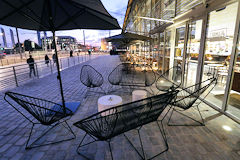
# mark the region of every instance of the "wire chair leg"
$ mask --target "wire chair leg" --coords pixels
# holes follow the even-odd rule
[[[146,159],[146,154],[145,156],[144,148],[142,142],[141,136],[139,131],[140,129],[138,131],[138,135],[139,137],[142,150],[144,159]]]
[[[27,142],[25,148],[26,149],[31,149],[29,145],[28,147],[28,144],[30,140],[32,134],[33,128],[35,124],[33,122],[32,125],[29,136],[28,137]]]
[[[65,122],[67,126],[66,128],[63,124],[63,126],[71,132],[74,137],[73,139],[77,138],[76,137],[76,136],[72,129],[67,122],[68,121],[64,121],[64,124]]]
[[[201,122],[202,121],[201,123],[204,127],[205,125],[205,123],[199,108],[199,106],[197,106],[197,109],[201,118]]]
[[[79,152],[79,149],[85,145],[81,146],[81,144],[82,144],[84,140],[87,135],[87,134],[86,132],[80,143],[78,147],[77,146],[77,150],[76,150],[78,154],[89,160],[89,158]]]
[[[137,153],[143,160],[144,158],[135,147],[133,144],[125,134],[123,134],[125,138],[126,138],[129,143]]]
[[[167,123],[169,127],[170,125],[170,123],[173,113],[175,107],[172,107],[172,112],[171,110],[170,116]]]
[[[162,137],[164,141],[166,148],[166,149],[157,154],[150,158],[147,159],[149,160],[154,159],[156,157],[167,151],[168,151],[169,147],[167,141],[167,139],[163,124],[162,125],[162,120],[161,123],[161,128],[158,122],[160,121],[156,121],[157,124],[160,131]]]
[[[168,110],[165,114],[161,120],[157,120],[159,121],[163,121],[168,114],[169,112],[173,107],[172,105],[171,105]]]
[[[45,135],[51,130],[58,125],[60,124],[58,123],[56,123],[56,124],[52,126],[52,127],[47,130],[33,142],[29,145],[25,147],[27,148],[24,149],[30,149],[38,147],[47,145],[52,144],[54,143],[50,143],[41,145],[32,146],[32,145]],[[32,135],[32,131],[35,124],[33,122],[33,125],[30,132],[29,138],[27,142],[27,144],[28,144],[30,140],[30,136]]]
[[[71,140],[75,138],[75,133],[74,135],[73,133],[74,137],[72,138],[67,139],[54,142],[50,142],[45,144],[34,145],[35,143],[45,135],[51,130],[60,124],[64,122],[59,123],[61,122],[58,122],[52,126],[50,126],[52,127],[48,129],[35,140],[29,145],[29,142],[31,138],[32,134],[33,128],[35,124],[33,123],[29,136],[27,142],[25,149],[29,149],[43,146],[54,144],[59,143],[65,141]]]
[[[199,112],[202,122],[199,121],[181,112],[173,108],[173,110],[170,117],[168,121],[168,126],[204,126],[204,124],[205,126],[204,121],[200,112],[198,108],[198,112]],[[197,122],[199,124],[174,124],[170,123],[170,121],[174,111],[180,114],[185,117],[187,117],[187,118],[192,120],[193,121]]]
[[[168,147],[167,136],[166,136],[166,133],[162,121],[160,121],[161,122],[161,127],[160,127],[159,123],[158,123],[159,121],[156,122],[161,133],[162,133],[162,136],[165,142],[165,144],[167,148],[167,151],[170,148]],[[161,129],[162,128],[162,129]]]
[[[113,156],[111,146],[111,141],[112,140],[108,141],[109,151],[110,149],[111,159],[113,160]]]
[[[83,137],[78,146],[76,152],[83,157],[88,160],[90,160],[90,158],[89,158],[83,154],[81,153],[80,153],[79,149],[82,147],[86,146],[97,141],[97,140],[94,139],[93,141],[87,143],[82,145],[82,144],[84,141],[84,140],[88,134],[86,132],[84,136],[85,137]],[[91,136],[91,138],[92,138],[92,137]]]

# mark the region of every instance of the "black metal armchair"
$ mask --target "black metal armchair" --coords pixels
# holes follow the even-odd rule
[[[46,100],[33,97],[24,95],[18,93],[10,92],[6,92],[5,95],[4,99],[16,110],[24,117],[29,121],[33,124],[32,125],[30,133],[28,138],[27,141],[25,149],[29,149],[46,145],[53,144],[73,139],[76,137],[66,120],[73,114],[72,111],[67,108],[64,110],[62,105],[49,101]],[[55,127],[62,123],[62,126],[68,130],[69,130],[73,137],[64,140],[60,140],[43,144],[36,144],[38,140],[39,140],[51,130]],[[31,144],[29,144],[32,134],[33,129],[36,124],[41,124],[45,126],[49,126],[50,128],[33,141]],[[11,97],[13,101],[9,101]],[[65,126],[64,124],[63,126],[63,123],[67,125]]]
[[[141,67],[137,65],[133,65],[129,63],[121,63],[109,74],[108,79],[109,83],[113,86],[115,85],[124,87],[125,86],[130,87],[131,89],[135,88],[139,88],[146,89],[146,87],[149,87],[152,91],[151,86],[153,85],[156,80],[156,75],[151,66],[147,65]]]
[[[87,87],[87,91],[85,95],[85,99],[87,97],[89,92],[99,93],[101,94],[105,94],[105,91],[101,88],[103,87],[101,87],[104,81],[103,76],[96,70],[91,66],[89,65],[84,65],[83,67],[82,65],[80,76],[80,81]],[[103,91],[101,92],[92,91],[90,90],[94,88],[99,88]]]
[[[84,157],[90,159],[78,150],[82,147],[97,141],[104,141],[108,142],[112,160],[113,158],[111,146],[111,139],[118,135],[123,134],[124,136],[131,145],[142,159],[151,159],[168,150],[168,146],[166,137],[162,122],[163,121],[157,121],[158,118],[163,111],[176,95],[178,91],[170,91],[170,92],[159,95],[154,96],[129,103],[108,109],[98,113],[79,121],[73,124],[77,127],[80,128],[86,132],[77,149],[77,152]],[[151,158],[147,158],[144,150],[140,133],[141,127],[152,122],[156,122],[162,135],[166,148],[166,149]],[[124,133],[134,129],[137,129],[142,151],[142,154],[140,153],[129,139]],[[83,143],[87,135],[90,136],[93,141],[87,143]]]
[[[182,70],[180,66],[175,66],[166,71],[162,74],[161,73],[156,82],[156,87],[159,91],[166,92],[170,90],[174,90],[181,86],[182,82]]]
[[[171,104],[173,107],[168,121],[168,125],[173,126],[196,126],[201,125],[199,126],[204,126],[204,120],[202,116],[201,112],[199,108],[199,104],[203,101],[197,102],[195,102],[199,99],[200,95],[202,99],[205,99],[216,85],[217,83],[217,78],[213,78],[215,77],[211,78],[210,78],[202,82],[185,88],[181,88],[177,95],[176,100],[171,103]],[[196,124],[172,124],[170,123],[172,116],[174,112],[176,112],[196,122],[198,123]],[[195,108],[197,112],[200,116],[200,121],[193,118],[188,115],[184,114],[183,112],[191,108]]]

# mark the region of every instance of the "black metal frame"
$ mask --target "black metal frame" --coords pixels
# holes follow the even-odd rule
[[[111,90],[113,86],[129,87],[131,92],[134,89],[141,89],[145,90],[152,95],[155,95],[152,93],[154,93],[151,87],[155,82],[156,80],[156,73],[155,73],[150,65],[144,65],[145,69],[145,70],[140,71],[136,71],[136,67],[140,67],[140,65],[128,63],[122,63],[120,64],[112,70],[108,77],[108,80],[111,85]],[[144,79],[143,82],[137,83],[136,80],[135,76],[138,75],[139,75],[140,72],[143,72]],[[149,77],[149,74],[146,73],[150,73],[152,77]],[[150,91],[146,89],[150,87]],[[146,67],[147,69],[148,67],[149,71],[147,71]],[[127,79],[127,81],[125,81],[123,80]],[[111,92],[115,92],[113,91],[108,91]],[[125,76],[125,79],[124,78]]]
[[[76,136],[67,122],[67,120],[73,115],[72,111],[66,108],[67,113],[64,113],[64,109],[62,105],[49,101],[42,99],[24,95],[22,94],[11,92],[6,92],[4,98],[5,101],[9,104],[24,117],[29,121],[32,125],[26,144],[25,149],[29,149],[58,143],[74,139],[76,138]],[[66,139],[52,142],[38,145],[33,145],[51,130],[61,124],[68,130],[69,130],[73,137],[71,138]],[[47,126],[51,127],[43,132],[45,133],[42,134],[37,138],[30,144],[29,144],[34,126],[38,124],[46,126]],[[26,114],[18,108],[14,106],[14,104],[10,102],[7,98],[8,97],[9,97],[28,112],[32,117],[31,119],[27,114]],[[48,107],[50,106],[45,107],[41,105],[47,105],[51,104],[53,108]],[[39,122],[37,122],[32,119],[35,119]],[[64,124],[65,122],[66,126],[62,124]]]
[[[176,99],[176,100],[171,103],[171,106],[169,110],[172,109],[170,116],[167,123],[169,127],[170,126],[205,126],[205,123],[203,117],[199,108],[199,104],[200,105],[202,101],[198,102],[196,102],[203,93],[208,89],[209,89],[207,93],[202,99],[205,99],[217,84],[217,78],[213,77],[206,80],[191,86],[185,88],[181,88],[177,95],[177,98],[178,96],[181,97]],[[173,115],[174,111],[196,122],[198,123],[196,124],[180,124],[170,123]],[[200,115],[200,121],[193,118],[183,113],[182,112],[191,108],[196,108],[197,113]],[[176,109],[177,106],[180,109]]]
[[[167,92],[170,90],[175,90],[181,86],[183,80],[182,79],[182,70],[180,66],[173,66],[173,67],[164,72],[165,73],[160,74],[156,81],[156,87],[159,91],[158,94],[160,91]],[[166,84],[166,82],[171,84],[171,86],[164,88],[161,87],[164,85],[160,85],[165,82]],[[178,78],[180,78],[180,82],[176,82]],[[171,72],[173,73],[170,73]],[[181,77],[178,77],[179,76]],[[162,81],[164,82],[161,82]]]
[[[77,153],[89,160],[89,158],[83,154],[79,151],[81,147],[88,145],[97,141],[104,141],[108,142],[109,149],[111,154],[111,158],[113,159],[113,155],[111,145],[111,140],[116,136],[123,134],[124,136],[134,149],[141,158],[142,159],[152,159],[159,155],[168,150],[168,146],[166,134],[162,122],[162,120],[158,120],[158,118],[166,107],[175,98],[178,91],[170,91],[170,92],[150,97],[129,103],[107,109],[98,113],[92,115],[84,119],[74,123],[74,127],[75,126],[85,131],[85,134],[82,139],[77,149]],[[150,158],[147,158],[144,149],[141,136],[140,131],[143,126],[152,122],[156,122],[158,126],[166,147],[167,148],[155,155]],[[137,130],[139,139],[140,140],[141,148],[143,153],[141,154],[125,134],[127,132],[134,129]],[[87,135],[91,137],[93,140],[87,143],[83,144],[84,141]]]
[[[89,92],[91,92],[101,94],[106,94],[102,87],[101,87],[104,81],[102,74],[97,71],[96,69],[89,65],[83,65],[81,69],[80,77],[80,81],[87,87],[87,92],[86,92],[84,97],[85,99],[88,95],[89,97]],[[101,92],[97,92],[92,90],[90,90],[94,88],[99,88],[103,91]]]

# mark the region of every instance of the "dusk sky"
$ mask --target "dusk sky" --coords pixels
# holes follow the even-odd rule
[[[120,26],[122,27],[127,6],[128,0],[101,0],[103,4],[109,13],[118,20]],[[108,37],[109,36],[109,31],[91,30],[85,30],[86,44],[98,46],[100,46],[100,39],[104,37]],[[19,29],[19,36],[21,44],[24,40],[29,39],[33,41],[37,42],[37,32],[35,31]],[[79,29],[77,30],[62,31],[56,32],[56,36],[67,35],[72,36],[76,38],[78,42],[83,43],[83,31]],[[2,25],[0,25],[0,28],[4,28],[6,36],[8,47],[11,47],[11,42],[10,33],[9,29],[11,28],[13,30],[14,34],[15,42],[17,42],[15,28]],[[110,33],[111,36],[121,33],[121,30],[112,30]],[[0,38],[0,44],[3,44],[3,41],[1,35]],[[52,35],[51,32],[47,32],[47,35],[50,36]],[[43,33],[41,35],[43,38]]]

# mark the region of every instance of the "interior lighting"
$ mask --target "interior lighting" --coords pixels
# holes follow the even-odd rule
[[[174,22],[170,20],[166,20],[154,18],[147,17],[135,16],[135,17],[148,20],[160,21],[163,22],[174,23]]]
[[[210,60],[211,60],[214,58],[212,57],[207,58]]]
[[[232,128],[226,125],[223,125],[222,128],[227,131],[232,131]]]

